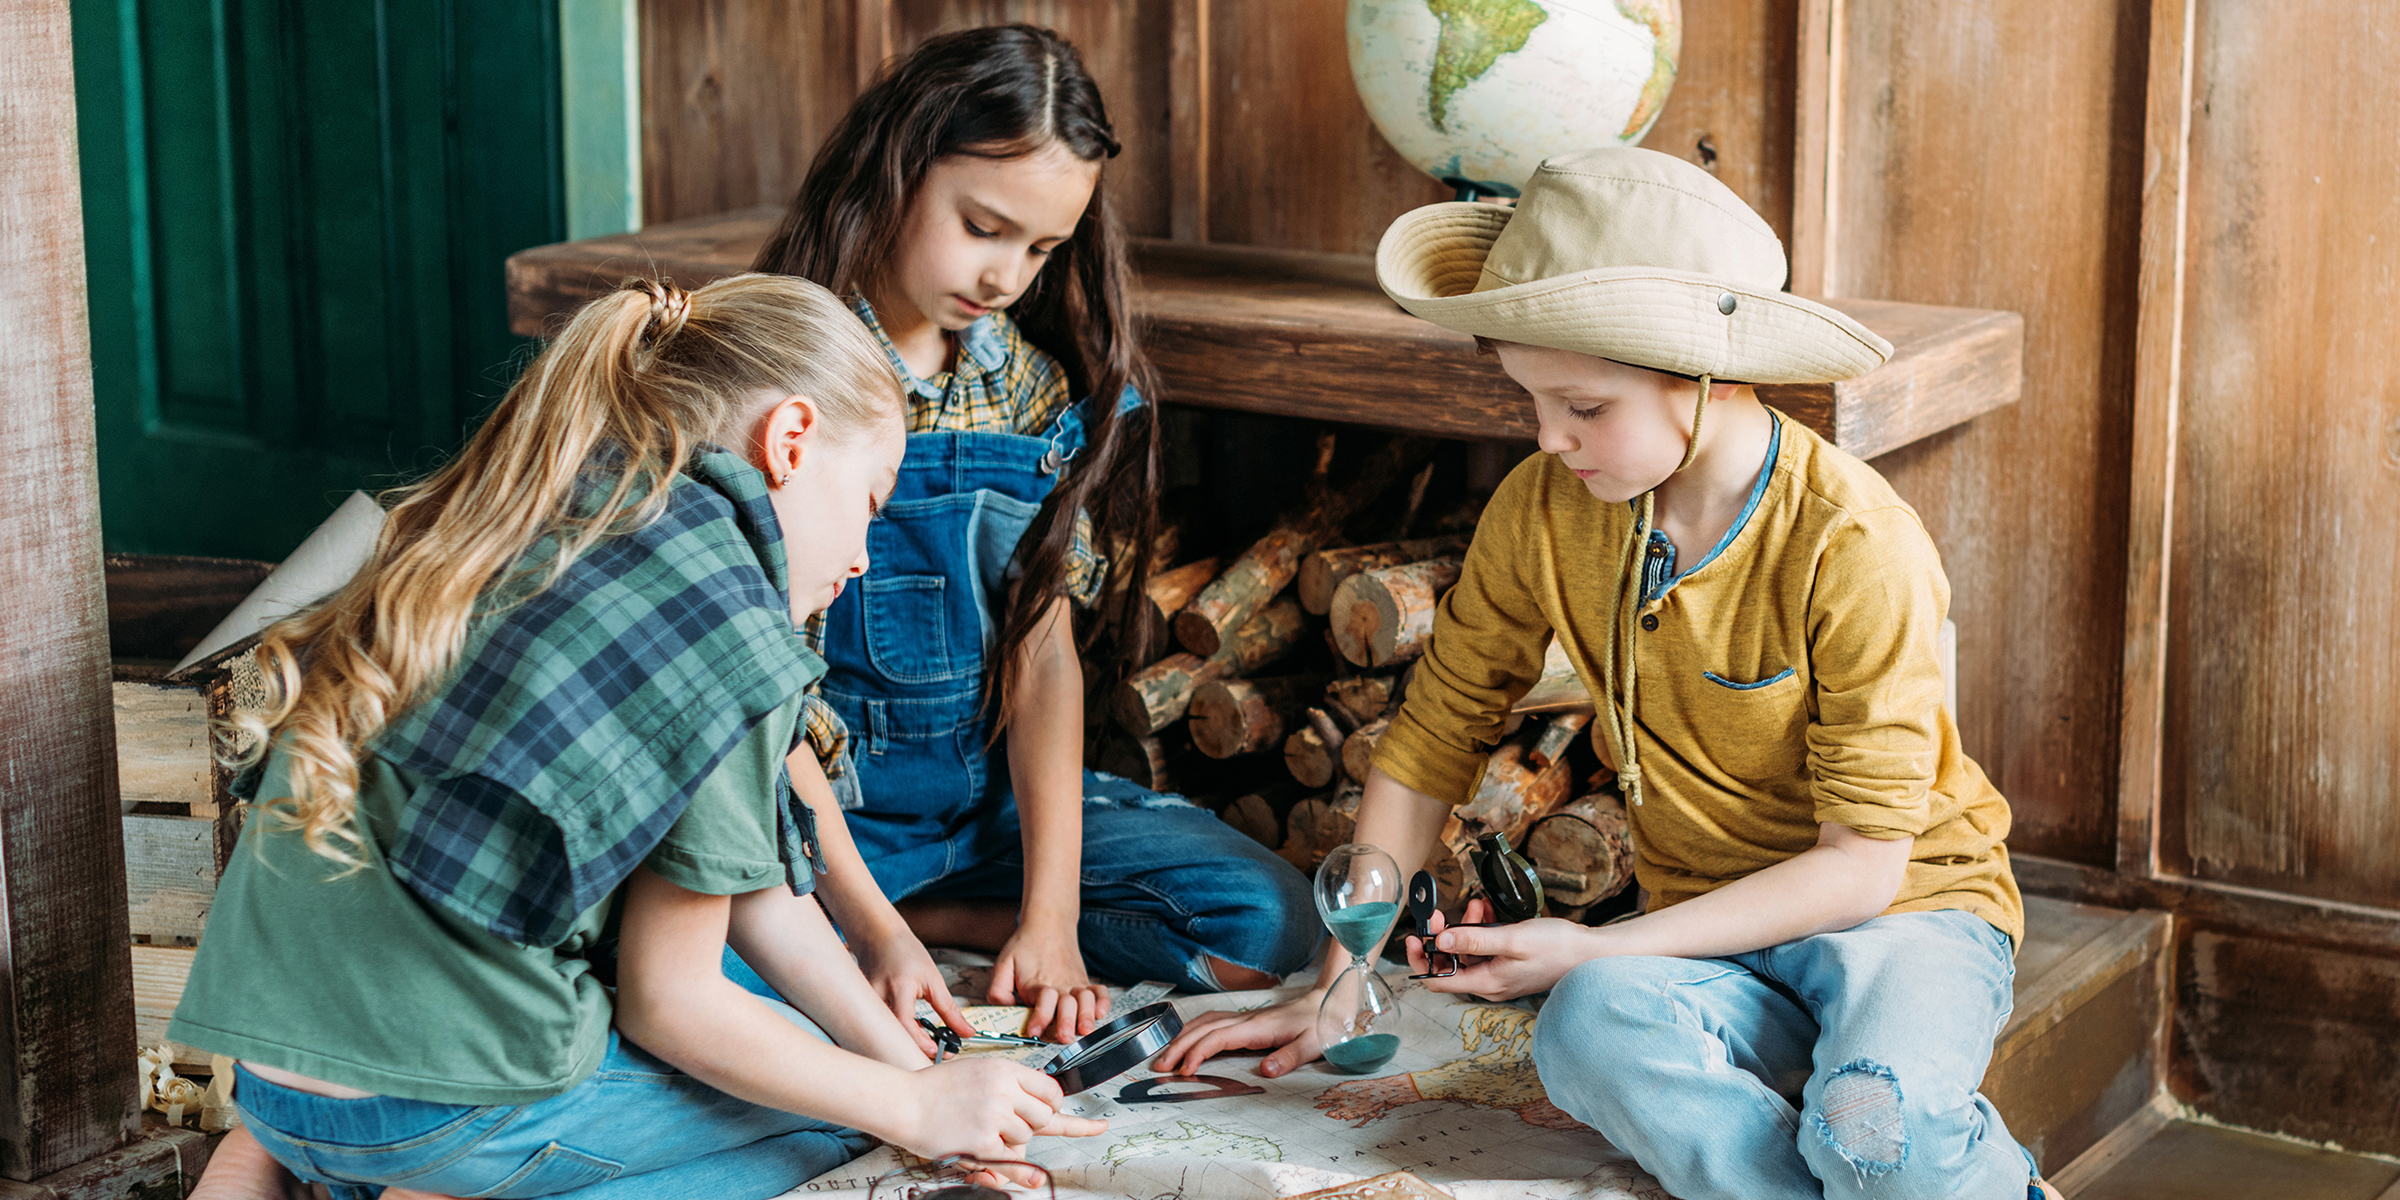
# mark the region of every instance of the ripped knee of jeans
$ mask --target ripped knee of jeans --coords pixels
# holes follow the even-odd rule
[[[1813,1118],[1814,1131],[1849,1165],[1866,1176],[1879,1176],[1900,1168],[1908,1148],[1901,1094],[1891,1068],[1863,1058],[1839,1068],[1826,1082]]]

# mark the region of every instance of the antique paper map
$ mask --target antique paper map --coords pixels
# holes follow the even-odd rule
[[[1060,1197],[1129,1196],[1149,1200],[1273,1200],[1404,1170],[1459,1200],[1669,1200],[1657,1183],[1599,1136],[1548,1103],[1529,1055],[1534,1015],[1526,1009],[1435,994],[1387,969],[1401,1012],[1401,1049],[1388,1065],[1364,1076],[1342,1075],[1317,1062],[1279,1080],[1258,1076],[1255,1056],[1219,1057],[1202,1076],[1176,1080],[1133,1071],[1070,1100],[1071,1111],[1109,1120],[1109,1132],[1089,1139],[1038,1138],[1027,1156],[1052,1171]],[[873,1180],[906,1167],[910,1158],[887,1146],[794,1190],[789,1196],[864,1194]],[[1171,997],[1186,1020],[1213,1009],[1249,1009],[1298,993],[1293,990]],[[980,1028],[998,1031],[1023,1020],[1022,1008],[973,1008],[967,1015]],[[961,997],[981,994],[983,974],[973,966],[946,963]],[[1000,1053],[1039,1064],[1052,1050],[999,1048],[968,1053]]]

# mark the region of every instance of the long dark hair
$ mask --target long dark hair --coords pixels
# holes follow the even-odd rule
[[[819,151],[778,228],[760,252],[753,269],[805,277],[841,295],[857,294],[893,261],[910,201],[933,163],[953,155],[1008,160],[1058,145],[1087,163],[1113,158],[1121,150],[1096,86],[1072,44],[1048,29],[1020,24],[967,30],[933,38],[890,68],[860,96]],[[1108,197],[1104,170],[1071,238],[1060,244],[1009,313],[1030,342],[1059,361],[1076,396],[1089,396],[1087,449],[1050,496],[1018,549],[1021,578],[1010,594],[988,680],[1002,726],[1008,719],[1023,646],[1063,589],[1076,512],[1091,514],[1094,549],[1111,560],[1107,592],[1142,594],[1158,532],[1162,471],[1157,421],[1148,405],[1120,415],[1118,397],[1128,385],[1154,396],[1149,368],[1137,349],[1129,307],[1127,249]],[[1136,638],[1115,647],[1118,670],[1135,670]],[[1089,622],[1078,648],[1089,648],[1100,623]]]

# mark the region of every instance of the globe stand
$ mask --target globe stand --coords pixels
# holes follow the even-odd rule
[[[1503,192],[1460,177],[1450,176],[1441,178],[1439,182],[1454,189],[1455,201],[1465,203],[1478,202],[1487,198],[1514,199],[1514,192]]]

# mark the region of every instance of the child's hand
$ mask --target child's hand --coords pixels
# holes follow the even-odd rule
[[[960,1153],[993,1160],[1019,1160],[1024,1146],[1035,1136],[1090,1136],[1106,1131],[1106,1122],[1057,1112],[1064,1095],[1056,1080],[1029,1068],[999,1058],[962,1058],[932,1066],[910,1076],[913,1092],[909,1122],[890,1139],[927,1160]]]
[[[1154,1071],[1177,1075],[1193,1075],[1214,1055],[1240,1049],[1273,1051],[1257,1067],[1261,1075],[1278,1078],[1321,1056],[1314,1025],[1324,992],[1313,990],[1293,1000],[1249,1012],[1213,1011],[1195,1016],[1151,1063]]]
[[[1490,1000],[1507,1000],[1549,989],[1569,970],[1595,955],[1588,927],[1560,919],[1544,918],[1502,926],[1447,928],[1438,912],[1434,918],[1434,949],[1457,957],[1457,972],[1450,976],[1423,980],[1429,991],[1472,995]],[[1406,943],[1413,975],[1431,971],[1423,939],[1411,936]],[[1479,900],[1471,902],[1464,915],[1470,923],[1488,919],[1489,907]]]
[[[1023,1005],[1031,1010],[1026,1029],[1027,1035],[1065,1043],[1092,1032],[1111,1006],[1105,988],[1091,982],[1085,971],[1073,924],[1060,932],[1030,924],[1020,927],[998,954],[988,993],[989,1003]]]
[[[894,921],[892,929],[880,938],[862,938],[852,943],[852,951],[865,978],[927,1057],[934,1057],[938,1048],[917,1020],[917,1000],[927,1000],[943,1023],[966,1037],[976,1033],[949,992],[947,981],[920,941],[904,925]]]

